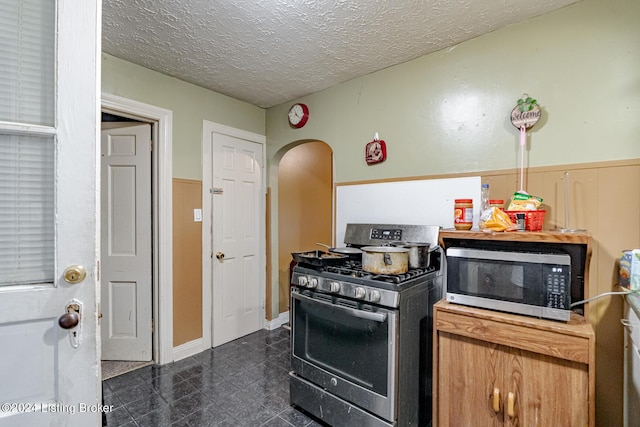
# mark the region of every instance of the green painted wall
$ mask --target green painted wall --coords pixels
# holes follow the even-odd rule
[[[267,110],[267,156],[272,165],[276,164],[282,147],[299,140],[323,140],[334,149],[336,182],[505,169],[519,167],[519,135],[508,119],[510,112],[524,92],[537,99],[543,110],[543,117],[528,135],[527,166],[556,165],[640,157],[640,8],[638,0],[584,0],[578,3],[517,25],[513,25],[444,50],[333,87],[298,100],[310,106],[310,120],[304,128],[295,131],[287,125],[286,114],[291,102]],[[383,163],[368,167],[364,160],[364,145],[373,139],[374,131],[387,143],[388,159]]]
[[[210,121],[263,135],[265,130],[265,110],[247,103],[153,71],[104,53],[102,53],[102,92],[116,95],[173,111],[173,177],[178,178],[202,180],[201,146],[203,120]]]

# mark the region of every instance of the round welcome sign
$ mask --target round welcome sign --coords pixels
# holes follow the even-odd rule
[[[541,111],[536,100],[524,94],[522,98],[518,99],[516,107],[512,110],[510,118],[512,123],[520,132],[520,191],[524,193],[524,156],[526,141],[526,136],[527,130],[536,124],[539,120],[541,116]]]
[[[541,110],[536,100],[529,97],[518,100],[518,105],[515,106],[511,113],[511,122],[516,128],[521,129],[523,126],[528,129],[535,125],[539,120],[541,116]]]

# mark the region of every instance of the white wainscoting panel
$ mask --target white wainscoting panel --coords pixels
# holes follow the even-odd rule
[[[472,198],[474,203],[474,227],[477,227],[479,213],[481,186],[481,176],[456,178],[414,180],[348,185],[338,185],[336,192],[336,235],[335,246],[343,246],[346,223],[402,224],[429,225],[439,225],[444,228],[453,228],[453,210],[454,200],[458,198]]]

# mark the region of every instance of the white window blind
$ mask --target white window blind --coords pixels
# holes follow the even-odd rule
[[[0,121],[54,126],[54,93],[55,71],[54,67],[55,49],[55,0],[0,0]]]
[[[54,212],[55,144],[55,23],[56,2],[52,0],[0,0],[0,286],[53,282],[54,276],[55,246],[54,238],[55,232]]]
[[[53,278],[54,264],[54,218],[53,214],[54,198],[53,172],[54,168],[54,148],[53,137],[42,137],[7,135],[0,135],[0,285],[6,285],[51,282]]]

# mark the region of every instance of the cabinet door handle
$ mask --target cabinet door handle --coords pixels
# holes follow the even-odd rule
[[[492,404],[492,408],[496,414],[500,412],[500,391],[498,388],[494,388],[493,393]]]
[[[513,418],[515,415],[515,397],[514,393],[510,392],[508,393],[507,402],[507,413],[509,417]]]

